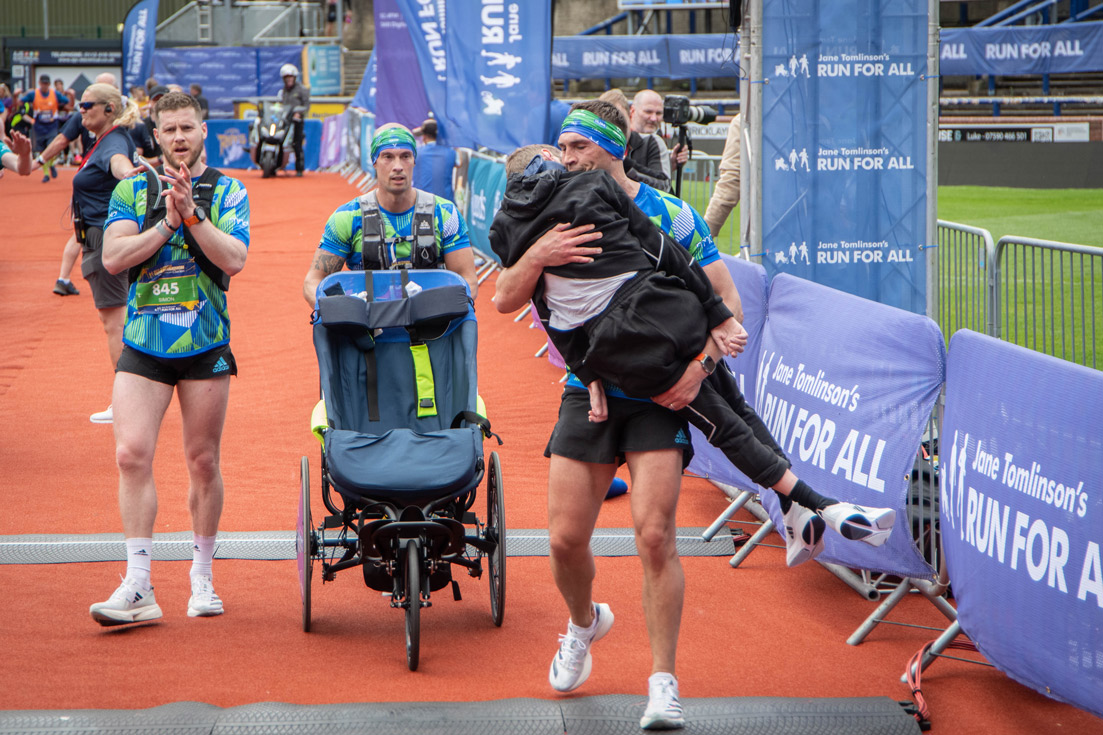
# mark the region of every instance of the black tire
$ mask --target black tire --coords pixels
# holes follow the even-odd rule
[[[302,626],[304,632],[311,632],[311,587],[314,546],[310,506],[309,466],[308,459],[304,456],[301,460],[301,491],[296,540],[296,547],[299,569],[302,604]]]
[[[421,573],[418,549],[415,540],[408,540],[407,545],[406,574],[406,604],[405,617],[407,661],[409,670],[416,671],[419,663],[420,637],[420,617]]]
[[[500,461],[496,452],[492,451],[487,476],[487,518],[485,530],[485,539],[495,542],[495,549],[487,554],[487,564],[490,589],[490,599],[492,619],[495,625],[501,627],[504,615],[506,584],[506,534],[504,518],[504,492]]]
[[[277,158],[275,153],[271,151],[264,151],[261,155],[260,165],[262,170],[262,174],[263,178],[268,178],[276,175],[277,163]]]

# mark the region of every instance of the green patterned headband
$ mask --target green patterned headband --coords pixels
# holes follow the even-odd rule
[[[616,125],[601,118],[591,111],[583,109],[576,109],[568,114],[561,127],[560,133],[571,132],[581,135],[590,140],[615,157],[619,159],[623,158],[626,145],[626,138],[624,132]]]
[[[404,128],[392,127],[376,132],[372,139],[370,153],[371,162],[374,165],[381,151],[385,149],[407,149],[414,153],[416,159],[416,143],[412,133]]]

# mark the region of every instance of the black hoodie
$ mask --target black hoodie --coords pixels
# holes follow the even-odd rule
[[[634,271],[639,275],[622,285],[605,311],[577,329],[563,331],[549,328],[550,312],[543,297],[545,281],[539,279],[532,301],[553,342],[570,368],[585,385],[598,377],[619,385],[627,394],[645,398],[661,393],[676,381],[687,361],[703,348],[708,331],[732,315],[713,290],[705,273],[688,252],[650,220],[606,171],[575,172],[549,170],[530,176],[514,175],[509,178],[503,201],[490,229],[490,245],[506,267],[514,265],[537,239],[558,223],[591,224],[604,236],[593,244],[603,248],[591,263],[547,267],[544,272],[572,279],[606,278]],[[614,314],[615,325],[601,323]]]

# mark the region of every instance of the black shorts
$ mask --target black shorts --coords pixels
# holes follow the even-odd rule
[[[653,402],[607,397],[609,419],[596,424],[588,420],[590,403],[588,391],[568,387],[563,393],[558,419],[545,451],[545,456],[557,455],[583,462],[601,464],[623,464],[626,453],[671,449],[681,449],[683,453],[683,470],[694,456],[687,422],[670,410]]]
[[[85,242],[82,247],[81,273],[91,287],[95,308],[102,309],[126,306],[128,297],[129,285],[127,270],[117,274],[108,273],[102,263],[103,228],[89,227],[86,231]]]
[[[195,355],[178,358],[165,358],[148,355],[125,344],[116,367],[116,372],[125,372],[135,374],[153,381],[175,386],[180,380],[201,380],[219,378],[237,374],[236,362],[228,344]]]

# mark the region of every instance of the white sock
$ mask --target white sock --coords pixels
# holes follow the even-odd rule
[[[146,589],[150,589],[152,548],[153,538],[126,538],[127,554],[127,578]]]
[[[212,577],[212,564],[216,543],[217,536],[201,536],[193,533],[193,563],[190,572],[190,576],[203,576]]]

